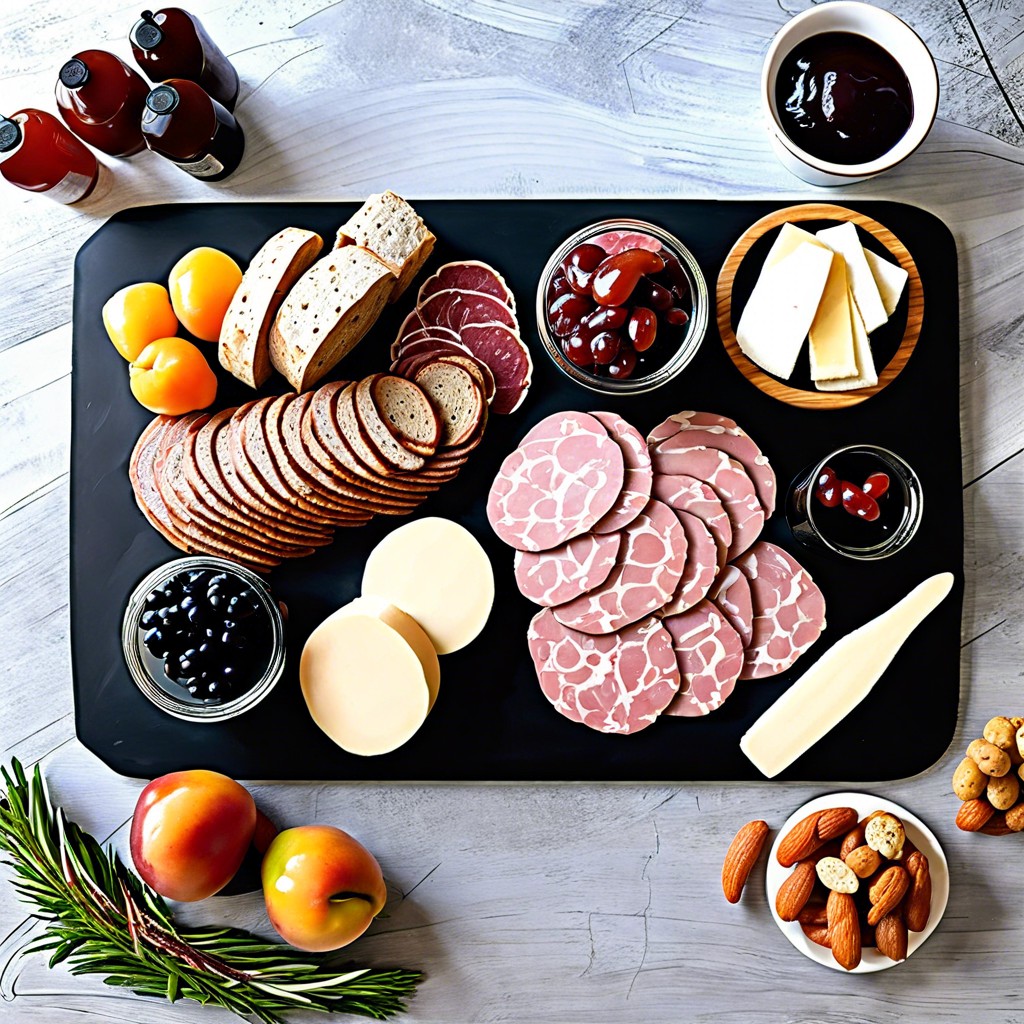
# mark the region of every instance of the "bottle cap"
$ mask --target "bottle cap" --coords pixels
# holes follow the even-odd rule
[[[146,10],[142,12],[141,20],[137,22],[132,31],[131,39],[141,49],[152,49],[159,45],[163,38],[163,34],[151,11]]]
[[[22,129],[18,123],[8,118],[0,118],[0,153],[7,152],[20,144],[22,137]]]
[[[60,82],[68,89],[77,89],[84,85],[89,79],[89,70],[85,63],[79,58],[73,58],[65,63],[61,69],[59,75]]]
[[[158,86],[150,91],[146,99],[146,105],[151,112],[158,114],[166,114],[172,112],[178,105],[180,98],[178,92],[174,87],[165,84]]]

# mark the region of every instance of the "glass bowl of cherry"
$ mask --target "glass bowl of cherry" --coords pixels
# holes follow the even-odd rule
[[[923,494],[919,478],[911,466],[896,453],[869,443],[838,448],[798,475],[790,489],[787,505],[787,520],[796,539],[806,545],[830,551],[856,560],[873,561],[894,555],[910,543],[917,531],[923,514]]]
[[[208,556],[193,556],[176,559],[155,569],[140,582],[129,599],[122,624],[122,646],[131,677],[145,697],[166,713],[185,721],[216,722],[233,718],[261,702],[281,678],[285,662],[284,618],[266,583],[255,573],[229,560]]]
[[[631,219],[599,221],[576,232],[555,250],[541,274],[537,296],[537,322],[543,346],[557,367],[577,383],[600,393],[628,395],[653,391],[678,375],[692,361],[706,333],[709,315],[709,300],[706,281],[695,258],[679,240],[657,225]]]

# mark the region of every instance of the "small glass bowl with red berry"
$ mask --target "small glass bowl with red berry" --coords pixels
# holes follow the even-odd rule
[[[555,364],[573,380],[592,390],[610,394],[637,394],[655,389],[678,375],[694,357],[708,328],[709,304],[706,282],[695,258],[678,239],[656,225],[634,219],[600,221],[575,233],[555,250],[541,275],[537,297],[537,320],[542,343]]]
[[[923,512],[923,494],[919,478],[908,462],[889,450],[872,444],[846,446],[830,453],[813,466],[799,474],[790,490],[787,507],[787,519],[796,539],[809,546],[825,549],[853,559],[869,561],[890,557],[904,548],[916,534]]]

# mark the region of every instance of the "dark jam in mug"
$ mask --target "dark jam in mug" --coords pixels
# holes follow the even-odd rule
[[[832,163],[853,165],[873,161],[891,150],[906,133],[912,121],[914,109],[912,91],[905,72],[891,54],[867,37],[848,32],[832,32],[811,36],[799,44],[782,60],[776,80],[775,99],[780,124],[788,137],[807,154]]]

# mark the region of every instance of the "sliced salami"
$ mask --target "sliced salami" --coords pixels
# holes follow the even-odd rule
[[[653,477],[650,455],[644,438],[636,428],[614,413],[594,412],[593,416],[606,428],[610,436],[622,450],[626,468],[623,489],[613,508],[593,529],[598,533],[616,532],[633,522],[646,506],[651,496]]]
[[[556,548],[541,552],[516,552],[514,563],[515,578],[521,594],[536,604],[547,607],[566,603],[604,583],[615,566],[620,543],[619,535],[587,533]]]
[[[777,484],[775,473],[766,457],[747,433],[726,417],[698,412],[686,411],[670,417],[649,436],[658,438],[653,444],[658,449],[665,452],[701,445],[723,451],[742,465],[753,483],[759,500],[768,518],[776,506]],[[667,436],[670,425],[674,425],[678,430]]]
[[[612,506],[621,490],[624,474],[621,449],[605,434],[578,431],[571,434],[531,441],[513,451],[504,461],[490,490],[487,506],[488,519],[500,538],[514,548],[529,551],[548,550],[588,531]]]
[[[749,581],[754,615],[752,641],[747,648],[741,678],[766,678],[785,671],[817,640],[825,626],[825,600],[809,573],[790,555],[772,543],[761,541],[735,563]]]
[[[665,616],[682,613],[695,605],[705,598],[718,573],[717,549],[714,538],[705,524],[693,514],[680,510],[673,510],[678,518],[686,539],[686,558],[682,576],[675,591],[658,614]]]
[[[733,535],[731,522],[723,504],[717,495],[709,485],[691,476],[668,476],[659,474],[654,477],[652,495],[675,509],[688,512],[700,519],[712,534],[718,549],[718,563],[720,568],[725,565]]]
[[[754,617],[750,585],[745,575],[735,565],[728,565],[723,570],[708,594],[708,598],[716,605],[725,617],[741,636],[744,648],[750,647],[753,636],[753,621]]]
[[[435,293],[416,307],[422,326],[439,325],[461,334],[463,327],[474,324],[501,323],[518,333],[518,325],[515,315],[506,303],[492,295],[480,292],[469,292],[458,289],[446,289]]]
[[[572,720],[604,733],[631,734],[648,727],[668,705],[679,689],[680,674],[671,636],[655,618],[649,618],[613,634],[594,636],[568,629],[556,620],[550,609],[545,609],[532,619],[528,634],[529,648],[543,693],[559,713]]]
[[[720,707],[732,692],[744,666],[744,650],[740,635],[712,602],[705,600],[688,611],[661,620],[671,635],[681,675],[680,691],[664,711],[667,715],[697,717],[706,715]]]
[[[515,312],[515,301],[514,296],[501,275],[487,264],[479,261],[460,261],[443,265],[421,285],[416,304],[421,305],[433,295],[442,290],[458,290],[493,295]]]
[[[575,599],[554,609],[554,615],[564,626],[590,634],[607,634],[618,630],[662,608],[674,593],[681,579],[686,559],[686,538],[675,511],[653,499],[642,514],[622,532],[622,540],[615,567],[602,585]]]
[[[728,552],[728,560],[733,560],[745,551],[755,542],[763,527],[765,515],[751,480],[741,464],[721,450],[704,446],[685,447],[666,452],[660,443],[652,448],[651,454],[655,473],[665,475],[681,475],[690,476],[709,484],[722,502],[732,525],[732,540]]]

